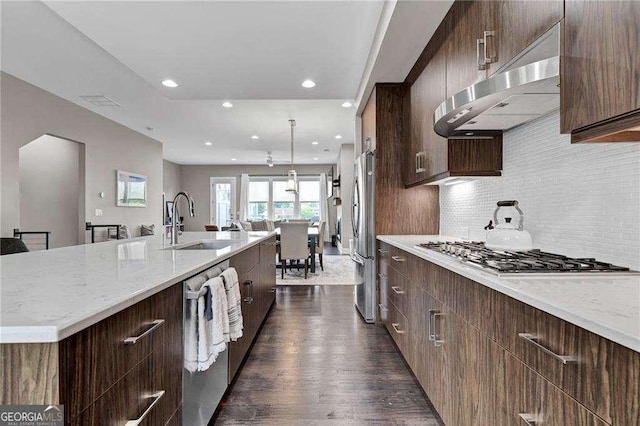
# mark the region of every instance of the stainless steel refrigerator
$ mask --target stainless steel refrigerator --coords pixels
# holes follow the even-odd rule
[[[376,322],[377,301],[375,249],[376,245],[375,238],[375,157],[373,152],[366,152],[356,158],[354,174],[352,207],[351,214],[354,238],[354,246],[352,258],[356,263],[357,284],[355,288],[356,307],[366,322]]]

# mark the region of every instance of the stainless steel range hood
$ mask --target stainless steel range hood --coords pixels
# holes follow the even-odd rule
[[[434,131],[444,137],[450,138],[454,137],[470,138],[495,135],[559,109],[560,24],[557,24],[507,64],[493,76],[466,88],[445,101],[434,112]]]

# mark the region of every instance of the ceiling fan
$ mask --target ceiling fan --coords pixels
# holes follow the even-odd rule
[[[289,164],[289,162],[287,161],[278,161],[280,160],[274,161],[272,155],[272,151],[267,151],[267,156],[266,163],[269,167],[273,167],[275,163],[276,164]]]

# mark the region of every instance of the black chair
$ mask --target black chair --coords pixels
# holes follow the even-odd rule
[[[23,241],[17,238],[12,238],[6,237],[8,238],[0,238],[0,255],[6,255],[25,252],[29,252],[29,250]]]

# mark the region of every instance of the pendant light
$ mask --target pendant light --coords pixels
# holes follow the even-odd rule
[[[291,168],[288,173],[286,191],[291,193],[296,194],[298,186],[297,174],[294,168],[294,128],[296,124],[295,120],[290,119],[291,133]]]

